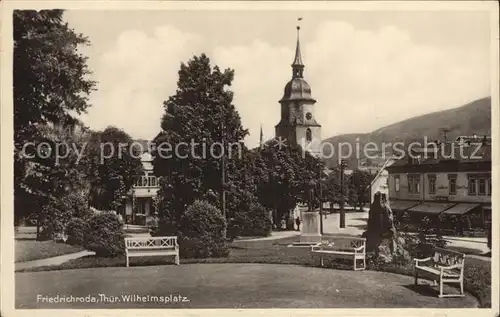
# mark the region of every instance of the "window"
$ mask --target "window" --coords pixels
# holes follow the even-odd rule
[[[428,191],[430,195],[431,194],[435,194],[436,192],[436,179],[435,175],[429,175],[428,181],[429,187]]]
[[[306,131],[306,138],[307,142],[311,142],[312,140],[312,133],[310,128],[309,127]]]
[[[149,186],[153,187],[157,186],[157,178],[154,176],[150,176],[148,177],[149,179]]]
[[[420,180],[419,176],[410,176],[412,175],[408,176],[408,192],[411,193],[415,194],[420,193]]]
[[[476,195],[477,193],[477,188],[476,179],[471,177],[469,177],[468,184],[468,189],[469,195]]]
[[[452,175],[449,175],[449,195],[455,195],[456,193],[456,176]]]
[[[413,177],[409,176],[408,177],[408,191],[409,193],[413,193]]]
[[[400,180],[399,176],[396,176],[395,179],[395,191],[398,192],[399,192],[400,188]]]
[[[479,195],[486,195],[486,179],[482,178],[480,179],[479,180],[479,192],[478,190]]]

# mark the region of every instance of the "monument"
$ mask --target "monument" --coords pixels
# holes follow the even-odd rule
[[[314,210],[313,204],[314,194],[314,183],[312,180],[309,184],[309,192],[308,207],[307,211],[301,211],[302,228],[299,242],[292,243],[296,246],[306,245],[304,246],[314,245],[321,242],[320,222],[320,218],[319,212]]]
[[[405,247],[405,242],[403,238],[398,237],[394,224],[392,211],[389,205],[385,194],[378,192],[374,194],[374,200],[370,207],[367,230],[363,233],[363,237],[367,238],[366,249],[367,252],[375,252],[379,260],[386,262],[391,262],[394,256],[409,258],[409,254]]]

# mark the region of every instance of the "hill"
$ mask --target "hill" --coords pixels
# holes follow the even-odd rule
[[[327,142],[331,143],[337,152],[339,142],[346,142],[351,144],[354,152],[357,138],[361,149],[367,142],[374,142],[377,146],[381,148],[382,143],[397,142],[404,142],[406,143],[417,140],[421,140],[426,136],[429,141],[436,140],[443,140],[444,135],[442,130],[447,129],[447,140],[452,140],[461,135],[491,135],[491,97],[486,97],[456,108],[431,113],[407,119],[376,130],[370,133],[350,134],[339,135],[325,139],[323,142]],[[326,160],[328,166],[336,166],[338,158],[335,156]],[[349,167],[356,168],[358,160],[354,157],[348,160]],[[360,159],[364,159],[364,155],[361,150]],[[324,155],[328,155],[326,147]],[[347,149],[342,153],[348,154]],[[390,152],[388,149],[386,153]]]

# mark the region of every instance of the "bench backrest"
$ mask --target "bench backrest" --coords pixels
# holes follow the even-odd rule
[[[324,249],[351,249],[358,248],[365,245],[367,239],[359,237],[337,236],[329,236],[322,239],[321,248]],[[330,245],[331,242],[334,245]]]
[[[465,258],[465,254],[460,253],[455,251],[438,248],[434,248],[434,254],[432,258],[434,264],[436,265],[445,266],[460,265],[460,268],[456,269],[458,270],[463,270],[464,262]]]
[[[152,248],[150,249],[157,248],[175,248],[178,246],[177,241],[177,236],[167,236],[165,237],[137,237],[125,238],[125,247],[128,249],[147,249]]]

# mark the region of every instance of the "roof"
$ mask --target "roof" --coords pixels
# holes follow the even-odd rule
[[[309,101],[314,103],[317,101],[312,98],[310,85],[301,77],[295,77],[290,80],[286,85],[284,89],[284,93],[282,98],[280,102],[292,100],[304,100]]]
[[[397,160],[387,169],[393,170],[399,167],[422,165],[433,166],[431,165],[454,164],[481,163],[491,163],[491,145],[482,145],[480,144],[467,146],[462,144],[454,143],[440,144],[437,148],[433,147],[412,149],[413,157],[417,158],[418,162],[414,163],[410,162],[408,151],[404,157]]]

